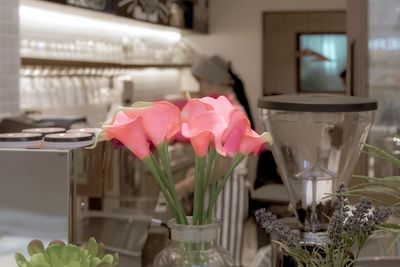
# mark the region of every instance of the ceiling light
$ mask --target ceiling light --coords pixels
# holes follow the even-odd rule
[[[59,7],[48,9],[43,6],[34,6],[21,3],[19,11],[21,23],[26,25],[50,28],[60,31],[66,30],[71,31],[77,31],[81,32],[106,34],[119,35],[125,37],[137,37],[162,39],[171,42],[177,42],[181,40],[181,35],[179,32],[171,30],[155,29],[150,23],[149,26],[133,25],[136,22],[128,20],[128,19],[106,14],[98,14],[98,12],[86,11],[94,14],[90,16],[81,15],[82,12],[75,13],[70,10],[76,10],[59,4]]]

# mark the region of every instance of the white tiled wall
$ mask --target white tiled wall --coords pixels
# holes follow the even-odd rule
[[[19,108],[19,69],[20,65],[19,52],[19,29],[18,10],[19,0],[0,0],[0,116],[17,112]]]

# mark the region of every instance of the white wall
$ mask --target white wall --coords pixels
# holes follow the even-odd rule
[[[18,15],[18,0],[1,0],[0,3],[0,118],[19,111],[19,94],[18,90],[19,72],[19,58]]]
[[[193,35],[185,36],[185,38],[197,52],[210,55],[214,54],[218,54],[231,61],[236,72],[240,75],[244,82],[246,87],[247,93],[252,109],[253,117],[258,117],[257,104],[257,100],[262,91],[262,14],[264,11],[327,10],[344,10],[346,5],[346,0],[210,0],[210,33],[207,35]],[[261,130],[259,121],[257,121],[257,128]]]

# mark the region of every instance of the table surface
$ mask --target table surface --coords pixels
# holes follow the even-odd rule
[[[289,203],[289,197],[286,189],[284,185],[280,184],[270,184],[261,187],[255,190],[252,196],[253,199],[258,201],[274,203]]]
[[[18,267],[16,263],[15,264],[14,255],[3,255],[1,256],[0,257],[0,266],[5,267]]]

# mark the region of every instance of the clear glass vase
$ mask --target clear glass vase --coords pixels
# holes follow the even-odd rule
[[[154,261],[153,267],[228,267],[233,266],[234,261],[232,256],[224,249],[217,245],[218,229],[220,226],[220,220],[213,220],[213,223],[205,225],[185,225],[177,224],[175,219],[169,221],[168,225],[171,230],[171,241],[170,245],[161,251],[156,257]]]

